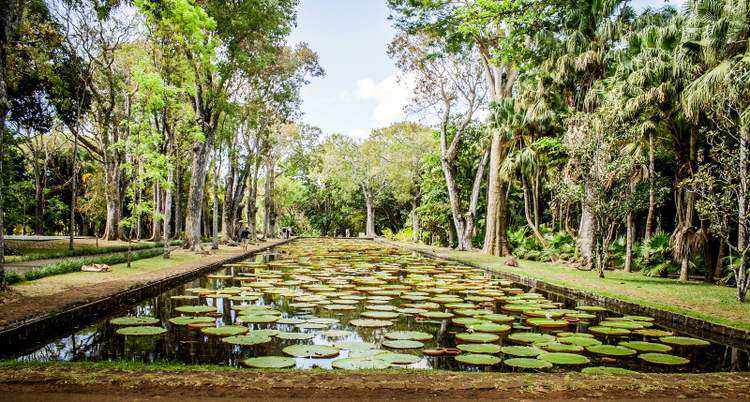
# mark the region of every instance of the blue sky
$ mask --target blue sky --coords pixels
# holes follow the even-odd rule
[[[306,42],[318,53],[321,64],[326,71],[326,77],[316,79],[302,90],[304,122],[321,128],[324,134],[341,133],[363,139],[373,129],[406,119],[415,120],[413,116],[404,116],[403,109],[410,97],[411,89],[407,82],[399,82],[397,69],[386,53],[386,46],[395,33],[387,19],[388,9],[385,0],[302,0],[298,10],[298,25],[289,39],[290,43]],[[648,6],[657,7],[669,3],[680,6],[685,0],[635,0],[630,3],[639,10]]]

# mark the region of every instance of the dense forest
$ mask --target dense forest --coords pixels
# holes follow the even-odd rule
[[[744,301],[748,287],[748,196],[750,105],[750,0],[688,0],[680,10],[659,4],[638,12],[625,0],[486,0],[452,1],[388,0],[390,19],[398,32],[386,51],[415,90],[408,111],[413,120],[374,130],[361,142],[341,133],[325,133],[302,122],[300,89],[324,73],[314,50],[304,43],[290,45],[286,39],[295,22],[296,0],[225,2],[217,0],[138,0],[128,3],[88,0],[4,1],[0,111],[4,120],[2,142],[2,199],[4,234],[90,234],[109,239],[182,239],[185,248],[202,249],[202,241],[233,243],[244,226],[256,237],[274,237],[282,226],[300,235],[374,235],[547,262],[565,262],[585,270],[619,269],[684,281],[695,278],[737,287],[737,300]]]

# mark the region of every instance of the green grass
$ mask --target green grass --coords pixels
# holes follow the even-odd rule
[[[427,251],[435,251],[440,255],[501,273],[506,272],[544,281],[548,283],[610,297],[646,306],[681,314],[715,323],[750,331],[750,303],[741,303],[737,301],[735,288],[692,281],[686,283],[680,282],[675,279],[648,277],[638,273],[627,273],[620,271],[607,271],[603,279],[597,277],[597,273],[593,271],[583,271],[563,265],[524,260],[519,260],[519,267],[509,267],[504,264],[504,258],[487,255],[477,252],[465,252],[448,249],[401,243],[407,247],[417,248]]]
[[[20,245],[15,250],[20,255],[13,255],[5,257],[7,262],[21,262],[45,259],[63,258],[122,252],[127,251],[128,245],[115,245],[95,247],[89,245],[85,246],[79,245],[73,250],[69,250],[66,245],[59,242],[49,241],[50,247],[23,247],[21,241],[16,241],[12,244]],[[135,243],[131,244],[131,250],[140,250],[163,247],[163,242],[146,242],[144,243]],[[170,245],[179,245],[182,241],[177,240],[170,242]]]
[[[112,265],[122,263],[127,261],[128,255],[127,251],[103,256],[76,258],[67,259],[60,262],[46,265],[37,269],[34,269],[23,274],[19,274],[9,271],[5,273],[5,277],[9,284],[13,284],[25,281],[31,281],[50,276],[63,274],[80,271],[83,265],[96,264],[103,264]],[[131,261],[153,257],[163,254],[163,248],[148,248],[150,249],[132,251],[131,256]]]

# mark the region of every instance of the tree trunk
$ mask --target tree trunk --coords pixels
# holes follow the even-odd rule
[[[489,160],[489,174],[487,186],[488,195],[485,222],[485,237],[482,251],[487,254],[494,255],[506,255],[510,254],[507,240],[507,230],[505,230],[507,223],[507,202],[504,190],[504,185],[500,176],[500,166],[505,157],[506,150],[499,130],[493,130],[490,155]]]
[[[546,248],[548,243],[546,241],[540,232],[535,220],[532,219],[531,211],[530,198],[534,198],[532,194],[530,196],[526,178],[522,178],[522,184],[524,207],[524,213],[527,224],[532,231],[534,235],[543,247]]]
[[[114,155],[106,156],[112,152],[105,152],[105,184],[106,188],[105,192],[106,204],[106,217],[105,228],[103,236],[104,240],[116,240],[124,237],[122,228],[120,227],[120,223],[122,212],[122,197],[121,186],[122,182],[120,165],[116,161],[112,161]]]
[[[581,217],[576,242],[580,255],[582,259],[583,265],[590,266],[592,262],[595,237],[597,229],[595,220],[593,214],[585,201],[581,203]],[[588,183],[584,183],[584,192],[588,195],[592,191]]]
[[[202,249],[201,243],[201,219],[202,205],[205,198],[206,179],[208,167],[208,154],[213,147],[214,137],[213,132],[205,132],[205,141],[202,143],[198,141],[193,144],[193,155],[192,172],[188,195],[187,211],[185,223],[185,237],[184,248],[192,250]]]
[[[174,239],[180,239],[182,235],[183,227],[183,215],[181,211],[182,199],[182,170],[178,162],[179,161],[174,161],[177,166],[175,168],[175,179],[174,183],[175,201],[174,208],[175,224],[175,228]]]
[[[632,211],[627,214],[626,233],[626,247],[624,267],[624,272],[631,272],[632,268],[633,251],[634,235],[635,229],[633,219],[633,215]]]
[[[375,231],[374,214],[374,201],[372,193],[367,189],[363,187],[363,191],[366,204],[366,237],[375,237],[376,235]]]
[[[655,162],[654,139],[654,135],[652,130],[649,130],[649,135],[648,139],[649,145],[649,166],[648,173],[649,185],[648,208],[645,230],[645,234],[644,239],[647,244],[653,234],[653,230],[656,205],[655,194]]]
[[[737,236],[737,249],[740,256],[739,265],[735,270],[735,274],[737,285],[737,300],[741,302],[745,301],[746,294],[750,283],[746,266],[747,263],[746,258],[748,253],[747,238],[748,224],[747,207],[748,173],[748,135],[750,135],[747,127],[743,127],[740,132],[739,169],[738,207],[737,223],[738,225]]]
[[[213,192],[212,218],[213,240],[212,245],[212,249],[219,249],[219,211],[218,180],[220,167],[217,160],[221,153],[217,153],[214,158]]]
[[[76,133],[74,133],[74,140],[72,156],[71,198],[69,221],[69,250],[73,251],[74,247],[75,223],[75,211],[77,195],[77,163],[78,141],[78,137]]]
[[[235,229],[236,211],[237,210],[234,202],[235,194],[234,181],[235,169],[231,164],[228,173],[225,177],[224,203],[222,207],[222,217],[221,232],[223,241],[228,242],[233,241]]]
[[[161,237],[161,219],[159,218],[159,214],[161,209],[162,199],[162,190],[160,185],[158,181],[155,181],[153,185],[153,210],[152,214],[151,231],[151,239],[154,241],[158,241]]]
[[[250,180],[250,184],[248,187],[247,221],[247,222],[251,240],[257,240],[257,230],[256,226],[257,220],[257,191],[260,166],[260,159],[258,156],[256,159],[252,178]]]
[[[46,174],[46,172],[41,172],[39,168],[34,168],[35,182],[35,235],[43,235],[44,229],[43,231],[44,201],[44,186],[42,182],[41,174]],[[35,161],[34,165],[38,164]]]
[[[717,257],[714,269],[712,279],[721,278],[723,274],[723,260],[725,256],[726,249],[725,242],[720,239],[719,242]],[[712,269],[709,266],[708,269]]]
[[[420,240],[419,234],[420,226],[419,217],[417,213],[417,209],[419,194],[412,199],[411,217],[412,225],[412,241],[416,243]]]
[[[163,256],[166,260],[171,257],[170,248],[170,243],[171,235],[170,237],[172,206],[172,185],[174,173],[174,169],[172,166],[172,162],[170,161],[167,174],[167,185],[164,203],[164,228],[163,233],[164,251]],[[168,155],[171,155],[171,151],[168,150]]]
[[[273,194],[275,174],[274,162],[269,156],[266,161],[266,173],[264,201],[264,238],[274,238],[276,237],[274,209],[273,204]]]

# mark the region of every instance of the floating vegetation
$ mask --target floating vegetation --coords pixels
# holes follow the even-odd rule
[[[355,370],[370,369],[383,369],[387,368],[392,364],[388,361],[375,358],[361,357],[363,358],[348,358],[336,359],[331,363],[332,367],[339,369]]]
[[[376,345],[372,343],[367,342],[355,341],[346,341],[342,342],[338,342],[333,345],[337,348],[353,351],[357,351],[376,349]]]
[[[382,342],[383,346],[394,349],[415,349],[424,347],[424,344],[422,342],[413,340],[387,340]]]
[[[627,356],[631,356],[637,354],[637,351],[623,346],[611,345],[594,345],[586,347],[586,350],[592,353],[601,355],[617,357]]]
[[[474,365],[489,366],[498,364],[503,360],[498,357],[493,355],[481,354],[463,354],[455,357],[456,361],[466,364],[470,365]]]
[[[537,347],[532,346],[505,346],[500,349],[505,354],[521,357],[535,357],[545,352]]]
[[[387,361],[391,365],[403,365],[414,364],[419,362],[423,359],[420,357],[415,355],[403,353],[395,353],[387,352],[376,355],[377,359]]]
[[[214,312],[218,310],[214,307],[208,306],[195,306],[189,305],[191,306],[179,306],[175,308],[175,312],[176,311],[183,313],[198,314],[203,313]]]
[[[367,319],[357,319],[349,321],[349,324],[354,326],[361,327],[369,327],[373,328],[382,327],[387,327],[393,325],[392,321],[385,320]]]
[[[604,326],[593,326],[588,328],[588,331],[598,335],[613,336],[622,336],[630,334],[632,332],[628,329],[608,327]]]
[[[669,354],[659,353],[645,353],[638,355],[638,358],[647,362],[655,364],[664,365],[681,365],[689,363],[688,359],[682,357]]]
[[[669,344],[681,346],[707,346],[711,343],[700,339],[690,337],[672,336],[666,336],[658,339],[662,342]]]
[[[205,328],[201,329],[201,332],[206,335],[215,336],[228,336],[239,335],[247,333],[249,330],[246,326],[232,325],[226,325],[219,327],[213,327]]]
[[[127,316],[122,317],[118,317],[110,320],[110,325],[121,326],[131,326],[152,325],[157,324],[161,321],[157,318],[153,317],[143,317]]]
[[[543,334],[527,332],[520,332],[518,333],[513,333],[508,336],[508,340],[518,343],[527,344],[546,342],[554,341],[555,337],[551,335],[547,334]]]
[[[562,343],[554,341],[553,342],[535,343],[534,346],[544,350],[548,352],[559,352],[576,353],[584,351],[584,347],[578,345],[572,344]]]
[[[657,329],[640,329],[633,331],[634,334],[643,335],[641,336],[648,337],[663,337],[670,336],[674,335],[674,333],[670,331],[661,330]]]
[[[120,328],[116,330],[116,333],[120,335],[131,336],[151,336],[160,335],[168,331],[162,327],[150,326],[125,326],[127,327]]]
[[[222,338],[222,342],[235,345],[245,346],[249,346],[271,342],[273,339],[268,335],[263,333],[259,333],[252,331],[244,335],[239,335],[229,336]]]
[[[672,350],[672,346],[657,343],[641,341],[623,341],[618,343],[618,345],[626,347],[635,350],[639,352],[660,352],[658,353],[668,352]]]
[[[560,320],[544,318],[530,318],[526,320],[527,324],[531,326],[543,328],[566,328],[570,323],[565,320]]]
[[[580,365],[587,364],[591,361],[587,357],[582,355],[570,353],[542,353],[537,358],[550,363],[560,365]]]
[[[257,357],[250,358],[243,360],[243,364],[250,367],[257,368],[273,368],[277,369],[284,368],[290,368],[295,366],[296,364],[295,360],[291,358],[279,356],[263,356]]]
[[[412,331],[392,331],[384,334],[384,337],[388,339],[399,340],[406,340],[427,341],[432,339],[433,335],[424,332]]]
[[[516,368],[529,369],[534,369],[538,370],[552,368],[553,364],[547,361],[542,360],[538,359],[526,358],[511,358],[503,361],[505,365]]]
[[[469,343],[465,344],[461,344],[457,345],[458,349],[464,352],[472,353],[485,354],[495,354],[500,352],[502,348],[499,345],[486,343]]]
[[[273,336],[279,339],[288,340],[308,340],[314,338],[313,334],[297,332],[280,332]]]
[[[487,343],[496,341],[500,338],[498,335],[487,333],[460,333],[455,336],[457,340],[465,342]]]
[[[338,356],[339,352],[339,349],[333,346],[323,345],[292,345],[286,347],[282,350],[285,354],[296,357],[321,358],[329,358]]]
[[[211,317],[196,317],[182,316],[180,317],[175,317],[168,320],[171,323],[175,325],[186,326],[191,324],[202,323],[208,324],[215,325],[216,319]]]

